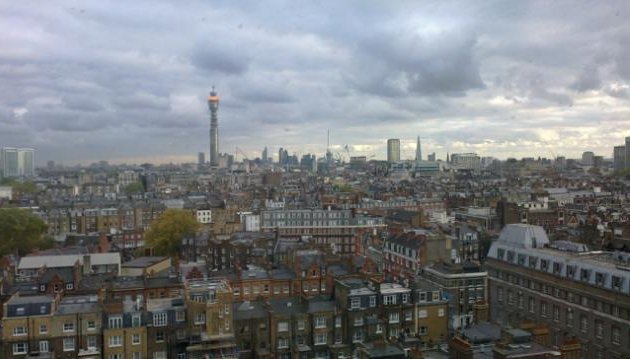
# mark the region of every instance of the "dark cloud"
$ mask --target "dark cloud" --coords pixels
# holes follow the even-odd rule
[[[206,71],[231,75],[238,75],[246,72],[249,66],[249,60],[246,54],[246,48],[239,48],[235,46],[225,46],[223,41],[216,39],[213,42],[211,38],[203,42],[199,42],[195,47],[190,57],[192,64],[198,68]]]
[[[220,115],[221,151],[231,151],[235,146],[258,153],[263,146],[291,147],[291,151],[324,153],[327,127],[331,129],[333,144],[351,144],[382,157],[387,137],[409,138],[412,143],[417,132],[441,152],[457,143],[458,149],[506,155],[527,152],[534,143],[552,143],[556,152],[577,156],[587,147],[604,156],[627,132],[630,73],[630,29],[624,16],[630,13],[630,3],[615,0],[596,5],[563,1],[477,4],[473,2],[443,3],[400,1],[386,6],[376,1],[322,1],[300,4],[284,0],[258,1],[190,1],[186,5],[138,0],[131,5],[115,6],[105,2],[78,5],[64,1],[36,6],[13,1],[0,4],[0,48],[12,50],[0,53],[0,144],[36,146],[39,160],[82,160],[151,157],[158,161],[169,156],[193,155],[207,148],[208,113],[205,97],[213,84],[221,95]]]

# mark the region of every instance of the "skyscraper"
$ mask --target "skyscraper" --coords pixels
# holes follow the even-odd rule
[[[417,139],[416,154],[416,156],[415,161],[418,162],[422,161],[422,154],[420,137],[418,135]]]
[[[34,176],[34,149],[28,148],[3,147],[0,151],[0,163],[2,163],[2,172],[5,177],[16,177],[25,176],[27,177]]]
[[[219,97],[216,92],[213,88],[208,97],[208,105],[210,112],[210,165],[213,167],[219,167],[219,146],[218,123],[218,115]]]
[[[400,160],[400,140],[398,139],[388,139],[387,144],[387,161],[390,162],[399,162]]]
[[[199,152],[198,155],[198,165],[202,165],[205,164],[205,153],[203,152]]]
[[[262,159],[261,159],[263,163],[266,163],[268,159],[268,151],[267,147],[264,147],[264,150],[262,152]]]

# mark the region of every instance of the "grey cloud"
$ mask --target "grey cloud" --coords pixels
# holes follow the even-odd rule
[[[249,66],[249,60],[246,54],[246,49],[222,45],[220,41],[212,41],[208,40],[207,42],[201,42],[197,43],[190,57],[192,64],[201,70],[232,75],[238,75],[247,71]]]
[[[168,111],[170,107],[168,98],[156,96],[155,95],[143,92],[137,92],[130,94],[121,94],[113,99],[112,103],[121,109],[130,110],[147,110]]]
[[[402,33],[382,32],[375,34],[370,34],[361,39],[360,46],[361,51],[357,56],[367,55],[362,61],[362,65],[354,75],[354,80],[360,90],[374,94],[382,93],[386,96],[395,97],[413,94],[424,96],[442,95],[453,96],[462,96],[467,90],[480,89],[485,86],[479,74],[479,68],[474,52],[476,41],[471,35],[458,32],[449,33],[445,32],[430,38],[416,34]]]
[[[571,86],[571,88],[579,92],[583,92],[591,90],[599,89],[601,86],[601,81],[599,75],[597,66],[589,66],[582,71],[579,75],[575,81]]]

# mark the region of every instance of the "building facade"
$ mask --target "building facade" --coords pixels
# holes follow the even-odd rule
[[[588,252],[585,247],[559,243],[552,244],[541,227],[514,223],[505,227],[497,241],[493,243],[488,255],[486,266],[489,276],[490,315],[492,320],[502,324],[518,325],[524,322],[544,323],[551,328],[552,345],[558,346],[563,342],[574,337],[580,341],[584,358],[615,358],[630,354],[630,276],[627,268],[630,268],[630,256],[626,253]]]

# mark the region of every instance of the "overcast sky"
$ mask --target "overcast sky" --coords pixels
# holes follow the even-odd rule
[[[49,159],[68,164],[106,159],[112,162],[170,162],[195,161],[197,152],[208,152],[208,111],[205,99],[213,84],[221,97],[219,112],[220,151],[234,153],[237,146],[251,157],[258,157],[265,145],[276,158],[279,146],[294,154],[325,153],[327,128],[334,151],[349,145],[350,154],[384,158],[387,138],[401,138],[404,157],[412,158],[417,134],[422,138],[424,153],[472,152],[502,158],[511,156],[578,157],[586,149],[611,158],[613,145],[621,144],[630,131],[630,2],[624,1],[293,1],[98,1],[0,1],[0,145],[34,147],[39,164]]]

